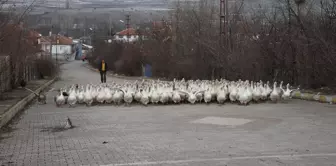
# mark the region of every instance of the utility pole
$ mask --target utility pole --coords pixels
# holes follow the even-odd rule
[[[228,27],[229,21],[229,15],[228,0],[220,0],[220,46],[224,46],[222,45],[225,44],[226,47],[229,47],[229,25]],[[226,39],[226,42],[224,43],[224,39]]]
[[[231,51],[230,34],[231,36],[230,32],[229,21],[229,7],[228,0],[225,0],[225,8],[226,24],[226,31],[225,29],[226,33],[227,37],[226,36],[227,42],[227,46],[229,51]]]
[[[226,33],[225,32],[225,27],[226,21],[225,16],[224,12],[225,14],[225,0],[220,0],[220,35],[219,33],[220,38],[219,42],[221,48],[222,47],[224,43],[223,44],[223,40],[224,38]]]
[[[220,43],[219,49],[218,56],[223,56],[221,55],[223,47],[227,49],[229,52],[231,51],[229,37],[229,25],[228,27],[229,19],[228,2],[228,0],[219,0],[220,2],[220,34],[219,45]],[[214,79],[215,71],[213,68],[212,76]],[[225,60],[225,63],[227,63],[227,60]]]
[[[127,41],[129,44],[130,33],[129,35],[130,21],[130,16],[128,13],[126,16],[126,23],[127,37]]]

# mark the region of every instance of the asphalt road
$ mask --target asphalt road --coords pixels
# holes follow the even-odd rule
[[[274,104],[267,103],[242,106],[231,104],[220,106],[216,104],[202,105],[150,106],[146,107],[135,105],[129,107],[123,106],[96,106],[92,107],[78,106],[74,108],[56,108],[53,101],[54,92],[48,92],[48,105],[34,104],[29,108],[11,125],[8,132],[1,134],[0,149],[0,162],[4,165],[114,165],[118,166],[135,165],[171,165],[182,166],[186,165],[229,166],[251,166],[270,165],[274,166],[291,165],[315,165],[319,166],[330,165],[336,165],[336,106],[332,105],[294,100],[288,103]],[[82,62],[76,62],[63,65],[62,79],[52,86],[57,88],[74,83],[99,83],[99,74],[82,66]],[[72,129],[63,129],[67,117],[71,118],[73,123],[76,127]],[[124,80],[109,77],[107,81],[114,81],[123,82]]]

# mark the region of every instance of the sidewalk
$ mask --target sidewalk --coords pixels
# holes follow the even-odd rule
[[[26,105],[30,103],[35,97],[35,95],[28,91],[23,88],[18,88],[8,92],[2,93],[0,97],[0,128],[7,124],[15,115],[23,109],[24,109]],[[46,88],[52,83],[55,81],[55,78],[48,78],[50,79],[36,80],[28,82],[26,87],[38,93]]]

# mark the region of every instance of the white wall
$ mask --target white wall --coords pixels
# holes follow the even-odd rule
[[[72,46],[70,45],[53,45],[52,48],[52,55],[56,55],[56,53],[59,55],[67,54],[71,54],[72,52]]]
[[[127,42],[128,40],[127,36],[123,36],[115,35],[114,38],[114,40],[120,41]],[[134,36],[136,35],[130,35],[129,42],[137,41],[139,38],[139,36],[138,35]]]
[[[50,53],[50,44],[46,44],[42,43],[41,45],[41,49],[46,52],[49,53]]]
[[[56,47],[57,49],[57,59],[60,60],[66,60],[64,55],[67,54],[71,54],[72,52],[72,46],[70,45],[52,45],[52,58],[55,59],[56,59]]]

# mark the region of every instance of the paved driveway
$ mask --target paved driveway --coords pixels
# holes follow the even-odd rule
[[[288,103],[276,104],[256,104],[245,107],[232,104],[221,106],[216,104],[208,105],[149,106],[133,105],[129,107],[121,106],[97,106],[91,107],[79,106],[75,108],[56,108],[53,102],[54,92],[48,92],[48,105],[34,104],[29,108],[10,126],[11,130],[1,135],[0,148],[0,162],[4,165],[124,165],[192,165],[206,165],[210,166],[223,165],[231,166],[290,165],[336,165],[336,106],[324,104],[294,100]],[[82,66],[82,62],[78,61],[63,65],[63,78],[52,86],[56,88],[75,83],[94,83],[99,82],[99,75]],[[65,130],[61,127],[65,124],[67,116],[71,118],[76,128]],[[108,81],[122,82],[125,80],[108,78]]]

